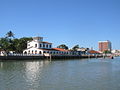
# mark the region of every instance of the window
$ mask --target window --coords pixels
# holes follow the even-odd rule
[[[39,54],[41,54],[41,51],[39,51]]]
[[[27,45],[30,46],[30,44]]]
[[[35,44],[35,47],[37,47],[37,44]]]
[[[35,50],[35,54],[37,54],[37,50]]]
[[[47,43],[46,48],[48,48],[48,44]]]
[[[51,48],[51,45],[48,46]]]
[[[30,54],[30,50],[29,49],[28,54]]]
[[[41,43],[40,46],[41,47],[42,47]]]
[[[67,53],[68,55],[68,52]]]
[[[45,48],[45,44],[43,44],[43,48]]]
[[[26,50],[24,53],[25,54],[27,54]]]

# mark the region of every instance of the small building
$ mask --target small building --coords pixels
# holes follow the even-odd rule
[[[7,53],[3,50],[0,51],[0,56],[5,56],[6,54]]]
[[[4,56],[11,55],[15,53],[15,51],[9,51],[7,54],[6,51],[2,50],[0,52],[0,56]]]
[[[97,55],[102,54],[98,51],[92,50],[90,50],[87,52],[91,55]]]
[[[82,48],[78,48],[77,51],[81,54],[87,54],[89,50],[89,48],[88,48],[80,47]]]

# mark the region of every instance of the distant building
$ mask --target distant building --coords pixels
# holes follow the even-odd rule
[[[87,54],[89,50],[89,48],[85,48],[81,47],[82,48],[78,48],[77,51],[81,54]]]
[[[112,50],[111,43],[111,42],[107,40],[108,41],[99,41],[99,51],[103,52],[106,51],[111,51]]]
[[[113,50],[110,52],[115,53],[120,53],[120,50]]]
[[[89,50],[88,53],[92,55],[97,55],[102,54],[98,51],[92,50]]]

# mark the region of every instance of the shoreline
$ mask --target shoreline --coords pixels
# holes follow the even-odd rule
[[[53,56],[0,56],[0,60],[4,61],[7,60],[42,60],[49,59],[47,60],[58,59],[78,59],[91,58],[100,58],[104,56],[100,55],[99,56],[93,55],[81,55],[83,56],[79,55],[66,56],[60,55],[62,56],[55,55],[51,55]]]

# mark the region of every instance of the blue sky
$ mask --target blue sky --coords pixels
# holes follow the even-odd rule
[[[5,33],[11,30],[15,33],[15,37],[19,38],[22,37],[27,36],[25,37],[34,36],[39,36],[37,35],[43,36],[45,41],[47,41],[51,42],[56,46],[61,44],[65,44],[71,47],[79,43],[80,47],[92,47],[97,50],[98,48],[98,41],[111,40],[113,49],[120,49],[120,41],[119,37],[120,33],[120,0],[0,0],[0,37],[4,37]]]

